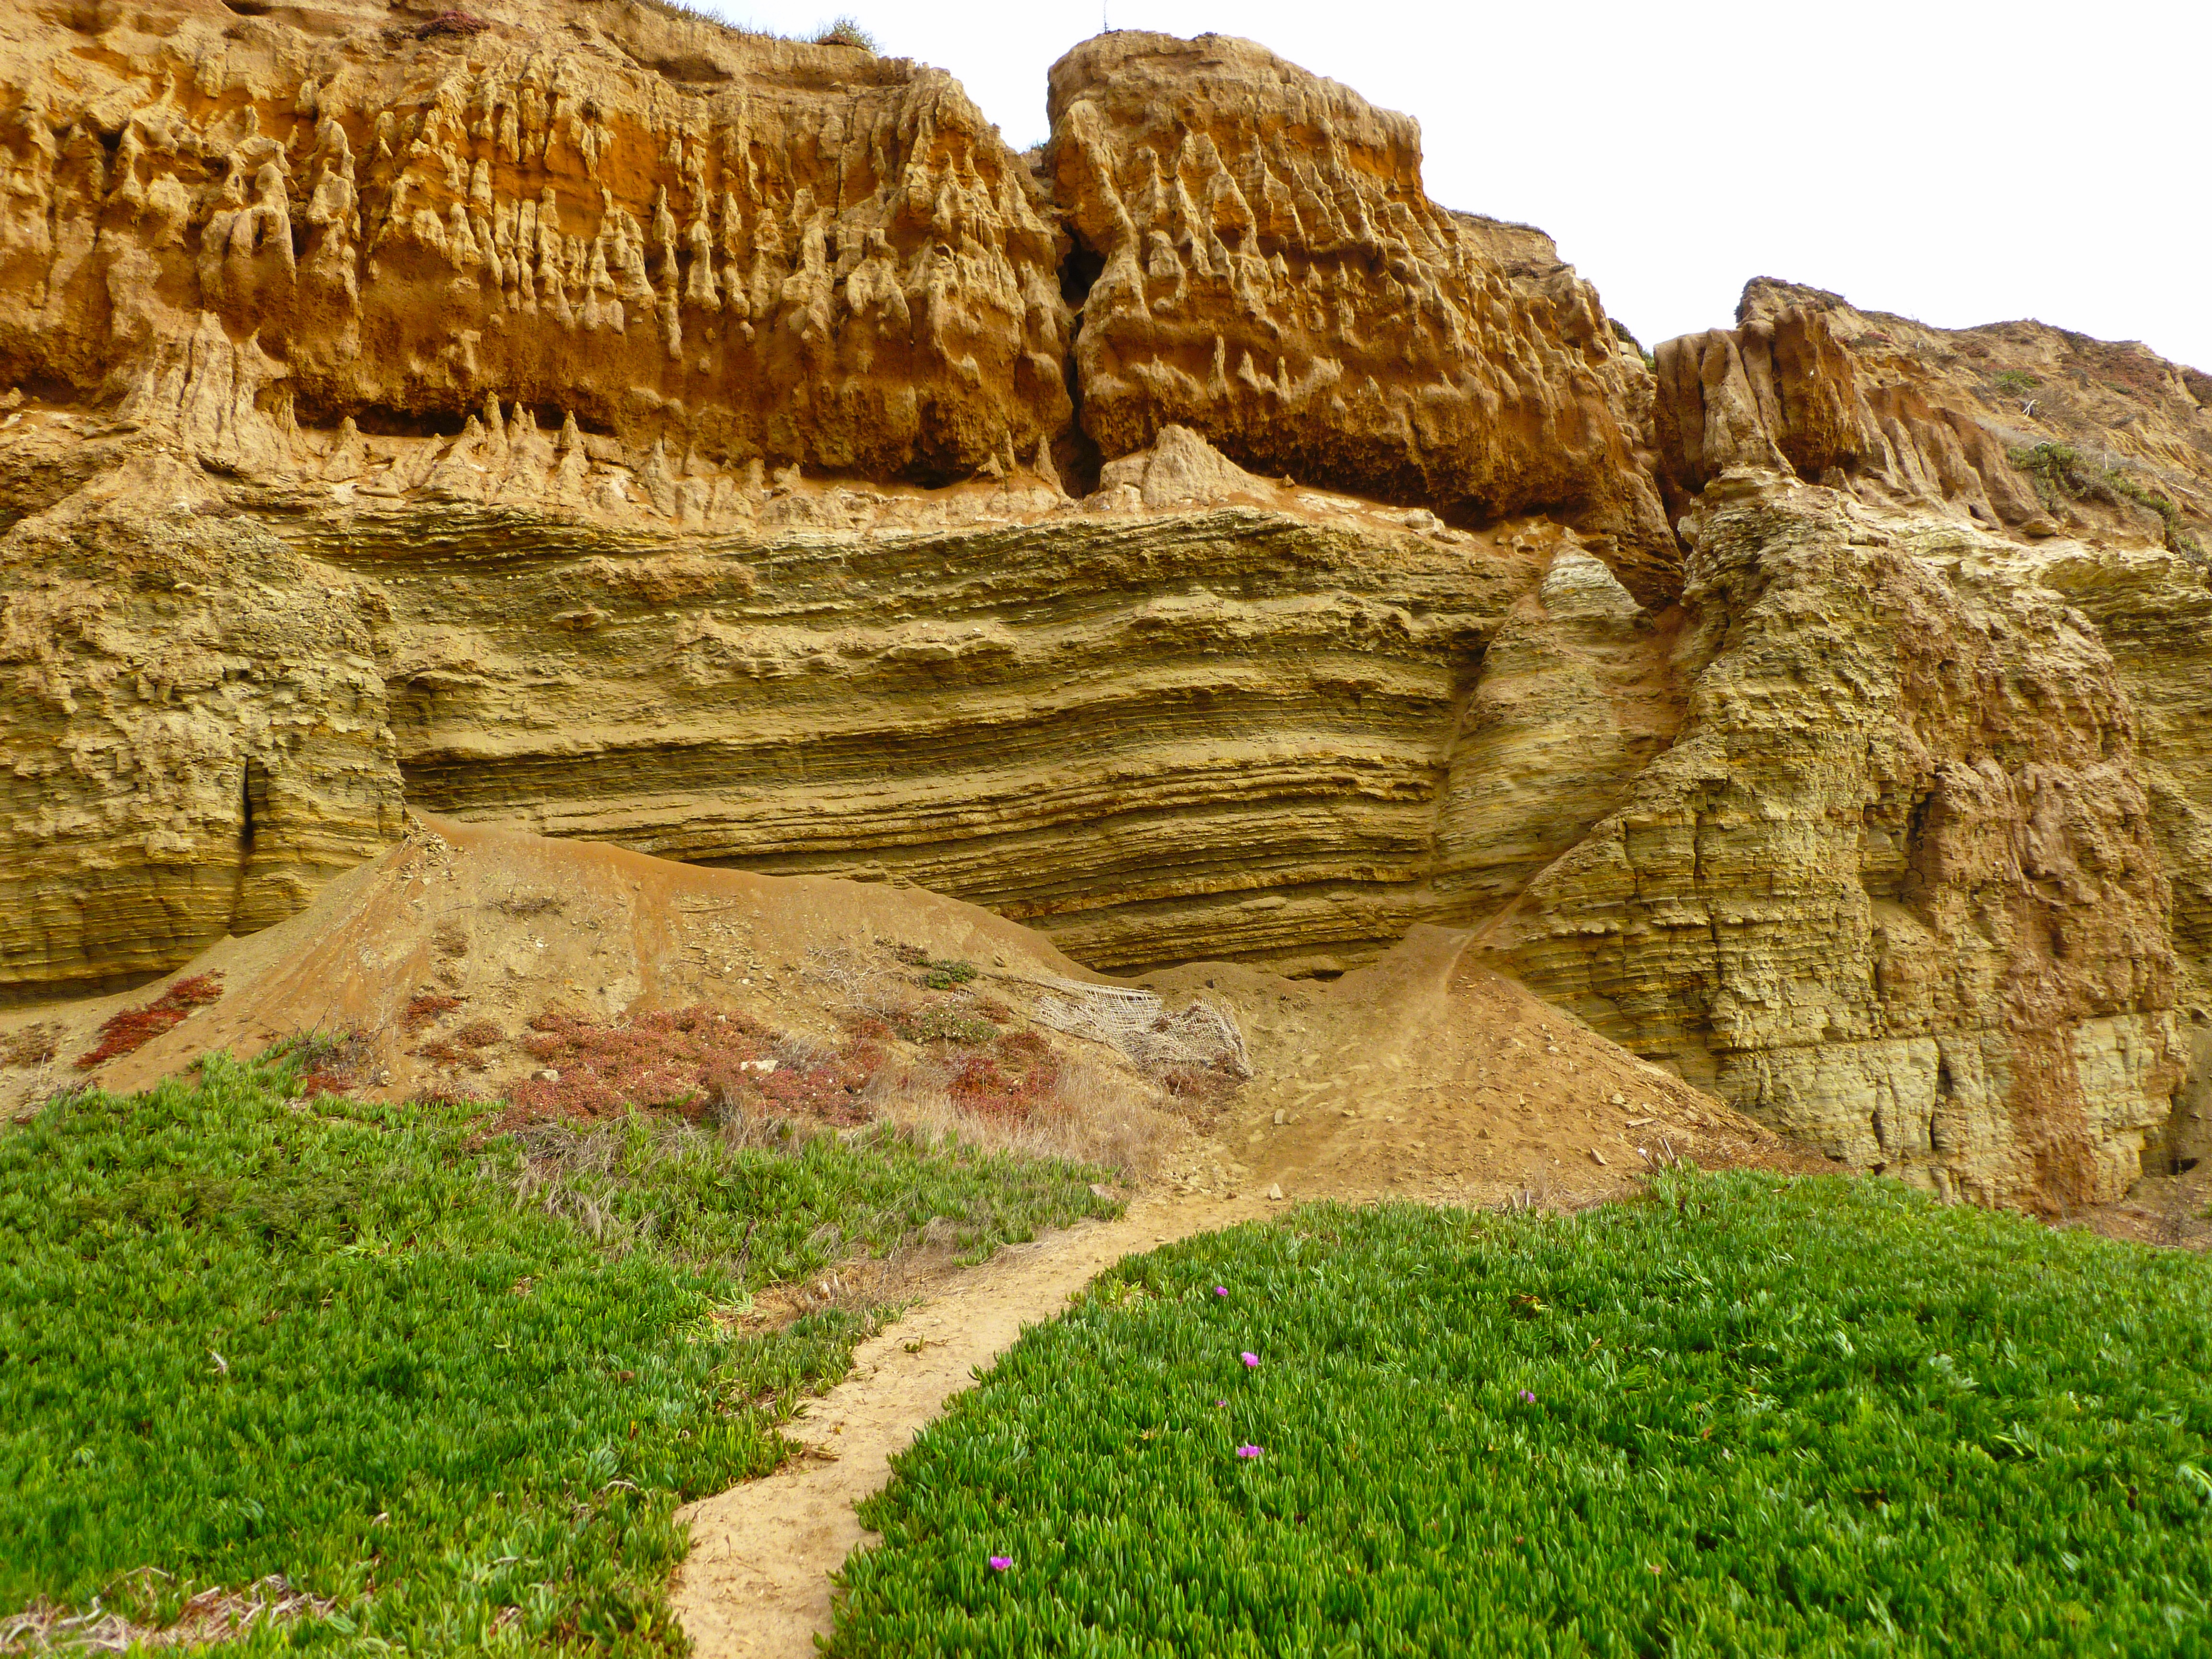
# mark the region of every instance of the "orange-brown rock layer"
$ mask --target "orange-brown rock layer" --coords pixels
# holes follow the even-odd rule
[[[2105,343],[2031,321],[1947,331],[1884,313],[1862,313],[1829,292],[1759,278],[1746,287],[1736,329],[1685,337],[1658,347],[1654,421],[1659,479],[1675,513],[1730,467],[1779,471],[1834,486],[1874,504],[1936,507],[1990,528],[2040,537],[2070,532],[2159,542],[2203,562],[2212,535],[2212,380],[2163,360],[2137,343]]]
[[[1083,428],[1109,458],[1146,447],[1170,424],[1196,429],[1241,465],[1483,520],[1544,507],[1612,538],[1608,562],[1645,598],[1672,589],[1674,554],[1625,418],[1644,368],[1609,325],[1595,292],[1558,260],[1540,233],[1464,221],[1431,204],[1422,187],[1418,125],[1243,40],[1117,31],[1085,42],[1051,70],[1049,167],[1090,279],[1076,345]]]
[[[443,28],[367,0],[298,10],[172,0],[129,9],[58,0],[11,10],[3,44],[16,100],[1,123],[0,381],[61,388],[139,423],[174,426],[210,465],[270,471],[286,457],[294,422],[449,433],[493,396],[640,447],[852,470],[876,477],[946,477],[1033,453],[1068,423],[1059,234],[1031,177],[948,75],[852,48],[774,41],[644,7],[541,0],[483,0],[480,28]]]

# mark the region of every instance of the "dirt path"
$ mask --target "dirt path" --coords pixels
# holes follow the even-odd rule
[[[1170,994],[1206,990],[1237,1008],[1256,1073],[1214,1130],[1182,1149],[1163,1190],[1139,1198],[1121,1221],[1083,1225],[1002,1253],[956,1280],[860,1350],[848,1380],[811,1406],[788,1432],[806,1449],[775,1474],[690,1505],[692,1549],[674,1584],[674,1607],[702,1659],[811,1656],[832,1613],[830,1577],[866,1539],[854,1506],[886,1484],[889,1460],[1022,1330],[1060,1311],[1069,1294],[1124,1255],[1285,1206],[1261,1196],[1494,1203],[1516,1191],[1546,1205],[1577,1206],[1632,1191],[1660,1143],[1711,1164],[1767,1161],[1780,1152],[1771,1134],[1588,1031],[1489,970],[1463,961],[1468,933],[1419,927],[1381,962],[1330,986],[1285,981],[1256,969],[1211,963],[1151,976],[1151,984]]]
[[[866,1539],[854,1506],[887,1483],[889,1461],[1028,1325],[1048,1319],[1097,1273],[1130,1253],[1255,1216],[1271,1207],[1263,1200],[1210,1202],[1146,1198],[1116,1221],[1079,1224],[1025,1245],[1009,1247],[951,1284],[856,1351],[853,1372],[842,1384],[806,1405],[786,1433],[804,1449],[775,1474],[690,1504],[678,1514],[691,1523],[691,1550],[674,1583],[672,1602],[700,1659],[803,1659],[815,1653],[813,1635],[830,1629],[830,1575]]]

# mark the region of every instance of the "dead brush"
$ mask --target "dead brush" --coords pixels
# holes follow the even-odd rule
[[[27,1068],[45,1064],[55,1058],[58,1045],[58,1031],[42,1024],[34,1024],[21,1028],[0,1038],[0,1067]]]
[[[1059,1085],[1060,1062],[1048,1043],[1034,1030],[995,1036],[988,1050],[960,1056],[952,1065],[945,1089],[950,1099],[974,1115],[1024,1123]]]
[[[441,12],[412,31],[416,39],[427,40],[445,35],[466,37],[484,32],[492,27],[487,21],[463,10],[449,9]]]
[[[270,1574],[240,1589],[205,1589],[185,1601],[169,1621],[152,1622],[167,1574],[149,1566],[136,1570],[111,1589],[110,1595],[130,1611],[107,1608],[98,1597],[82,1612],[40,1601],[0,1620],[0,1655],[119,1653],[240,1642],[276,1626],[330,1617],[337,1602],[296,1590],[283,1575]]]
[[[860,993],[883,975],[883,969],[850,946],[811,946],[801,975],[839,994],[842,1000],[854,1002]]]
[[[479,1073],[489,1069],[489,1060],[484,1051],[505,1040],[505,1033],[491,1021],[478,1019],[443,1038],[434,1039],[410,1051],[415,1056],[444,1066]]]
[[[805,1117],[844,1126],[866,1121],[857,1098],[883,1058],[880,1048],[866,1042],[833,1048],[805,1041],[805,1054],[747,1016],[696,1005],[678,1010],[642,1012],[605,1024],[555,1011],[535,1017],[521,1044],[543,1069],[510,1090],[509,1126],[544,1118],[605,1119],[630,1110],[667,1111],[694,1120],[738,1112],[751,1116]]]
[[[442,1015],[462,1005],[465,998],[432,993],[416,994],[402,1010],[398,1021],[401,1030],[408,1036],[418,1035]]]
[[[359,1085],[372,1070],[376,1046],[372,1038],[358,1031],[343,1030],[332,1033],[313,1031],[299,1034],[286,1045],[287,1055],[299,1066],[301,1099],[312,1100],[325,1095],[343,1095]]]
[[[868,1091],[867,1103],[879,1119],[904,1131],[934,1137],[950,1136],[988,1151],[1006,1152],[1104,1167],[1127,1180],[1147,1176],[1184,1132],[1184,1126],[1158,1092],[1127,1072],[1077,1056],[1054,1054],[1048,1084],[1030,1090],[1015,1111],[1003,1098],[979,1097],[972,1073],[956,1096],[954,1066],[933,1058],[902,1072],[880,1073]]]
[[[652,1165],[690,1161],[745,1146],[789,1152],[794,1140],[802,1144],[807,1136],[790,1124],[757,1136],[732,1139],[727,1127],[710,1133],[681,1119],[632,1117],[619,1122],[541,1121],[514,1131],[510,1138],[520,1158],[508,1183],[514,1200],[574,1223],[604,1249],[620,1254],[644,1245],[660,1233],[660,1217],[654,1211],[625,1216],[616,1200]],[[733,1258],[720,1264],[735,1276],[742,1276],[752,1235],[749,1225],[745,1243]]]
[[[651,1237],[657,1218],[650,1216],[626,1222],[605,1201],[605,1192],[590,1190],[617,1184],[629,1131],[625,1126],[580,1127],[554,1121],[533,1125],[516,1132],[513,1138],[521,1158],[511,1187],[517,1202],[535,1204],[550,1214],[573,1221],[602,1245],[625,1250]],[[697,1134],[688,1125],[661,1121],[642,1126],[648,1140],[646,1156],[678,1155]]]
[[[469,1093],[449,1081],[441,1080],[431,1084],[410,1097],[415,1104],[445,1110],[474,1113],[487,1109],[497,1103]]]

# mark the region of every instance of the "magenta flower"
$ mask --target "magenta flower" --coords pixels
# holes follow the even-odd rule
[[[1236,1449],[1236,1454],[1240,1459],[1255,1459],[1262,1455],[1262,1449],[1255,1444],[1241,1445]]]
[[[1248,1369],[1257,1368],[1261,1362],[1257,1354],[1249,1352],[1245,1352],[1241,1354],[1242,1360]]]
[[[1013,1565],[1012,1559],[1009,1557],[994,1555],[988,1558],[989,1566],[995,1571],[1006,1571]]]
[[[1230,1293],[1225,1286],[1218,1285],[1213,1288],[1216,1297],[1225,1297]]]
[[[1533,1404],[1536,1402],[1536,1397],[1532,1391],[1524,1389],[1519,1391],[1519,1397],[1523,1403]]]
[[[1226,1407],[1227,1401],[1224,1399],[1218,1399],[1214,1402],[1217,1407]]]

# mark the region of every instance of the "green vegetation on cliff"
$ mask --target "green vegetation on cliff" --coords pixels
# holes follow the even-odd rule
[[[1121,1265],[1065,1317],[1031,1331],[907,1454],[866,1516],[884,1542],[852,1559],[833,1652],[848,1655],[1632,1655],[2204,1653],[2212,1630],[2212,1263],[1929,1201],[1891,1182],[1668,1176],[1647,1200],[1567,1217],[1325,1208],[1180,1243]]]
[[[160,1622],[201,1586],[242,1587],[273,1573],[336,1608],[257,1634],[254,1650],[335,1645],[447,1654],[495,1644],[646,1653],[681,1651],[664,1591],[683,1547],[675,1505],[770,1468],[781,1455],[775,1429],[800,1395],[841,1377],[868,1314],[831,1308],[756,1336],[739,1316],[753,1287],[819,1273],[857,1243],[883,1249],[927,1225],[977,1255],[1042,1224],[1105,1211],[1083,1170],[869,1133],[755,1148],[646,1121],[484,1140],[465,1110],[301,1098],[294,1064],[241,1065],[212,1056],[196,1086],[174,1082],[137,1098],[84,1094],[0,1134],[0,1618],[39,1601],[82,1607],[94,1595]]]

